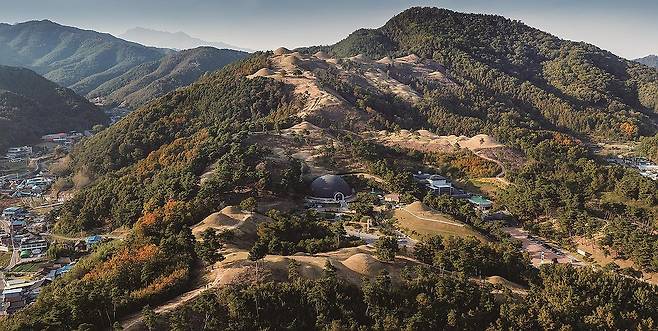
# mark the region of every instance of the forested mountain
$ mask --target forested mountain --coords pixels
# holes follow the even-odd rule
[[[150,47],[120,39],[108,34],[59,25],[48,20],[21,23],[14,25],[0,24],[0,64],[29,68],[57,83],[90,98],[101,97],[113,104],[125,103],[126,106],[135,107],[182,86],[188,85],[200,77],[203,73],[213,71],[248,54],[240,51],[202,47],[178,52],[173,50]]]
[[[61,87],[28,69],[4,66],[0,66],[0,151],[11,145],[27,144],[37,141],[44,134],[63,131],[91,129],[93,125],[104,123],[108,120],[104,113],[91,104],[85,99],[75,94],[72,90]]]
[[[206,46],[222,49],[230,49],[248,52],[254,52],[251,50],[221,42],[216,42],[208,41],[193,37],[184,32],[178,32],[174,33],[139,27],[129,29],[129,30],[119,36],[120,38],[136,42],[145,45],[182,50]]]
[[[196,271],[204,269],[201,255],[210,240],[197,241],[189,228],[217,210],[246,201],[241,198],[303,199],[301,177],[305,160],[294,159],[290,146],[263,139],[268,136],[276,137],[303,119],[335,136],[333,143],[309,147],[323,150],[328,167],[337,153],[382,178],[402,196],[432,202],[432,207],[465,220],[481,220],[467,201],[423,195],[404,162],[413,157],[426,163],[433,155],[383,145],[361,135],[364,131],[414,129],[459,135],[486,132],[520,151],[526,162],[507,176],[511,183],[500,190],[496,200],[526,227],[556,241],[569,243],[572,236],[600,238],[595,244],[633,260],[642,270],[658,271],[658,237],[654,234],[658,184],[624,168],[605,165],[581,144],[581,139],[631,139],[657,131],[652,119],[658,108],[658,72],[584,43],[568,42],[504,17],[460,13],[434,8],[412,8],[395,17],[380,29],[357,31],[336,45],[253,54],[144,105],[114,125],[77,145],[71,156],[70,174],[83,173],[93,181],[53,214],[56,232],[75,234],[110,231],[121,226],[131,228],[128,238],[103,245],[42,291],[36,302],[0,324],[0,329],[102,329],[147,305],[156,305],[188,290]],[[396,284],[386,269],[359,287],[340,279],[331,263],[313,280],[304,279],[292,259],[282,282],[260,282],[258,261],[252,271],[256,279],[217,291],[211,290],[169,313],[157,315],[147,308],[144,319],[152,329],[190,329],[202,324],[207,329],[424,329],[581,330],[655,329],[657,319],[655,286],[612,271],[549,265],[534,270],[509,237],[485,246],[478,241],[445,241],[434,239],[418,245],[419,268],[402,272]],[[314,215],[288,217],[273,210],[269,229],[259,225],[248,259],[256,261],[273,252],[289,253],[319,243],[313,239],[279,240],[279,234],[316,224]],[[478,279],[489,269],[500,269],[527,283],[528,289],[513,293],[508,289],[484,284]],[[342,223],[337,228],[319,227],[333,243],[340,247]],[[301,147],[313,137],[307,128],[288,134]],[[501,223],[487,222],[493,230]]]
[[[658,56],[656,55],[647,55],[649,56],[633,60],[640,63],[651,67],[658,68]]]
[[[168,54],[160,60],[145,63],[137,66],[120,76],[108,81],[89,93],[89,97],[104,97],[106,104],[121,104],[128,107],[135,108],[147,102],[163,95],[179,87],[188,85],[192,83],[205,73],[214,71],[234,61],[247,56],[245,52],[225,49],[218,49],[210,47],[201,47]]]
[[[62,86],[69,87],[81,95],[85,95],[107,81],[120,76],[136,66],[148,62],[158,60],[171,51],[149,47],[123,40],[107,34],[60,25],[47,20],[21,23],[13,25],[0,25],[0,64],[25,67],[29,68]]]
[[[545,128],[609,138],[631,138],[655,132],[656,124],[649,119],[658,109],[658,72],[589,44],[566,41],[513,20],[498,16],[460,13],[438,8],[413,8],[398,15],[378,29],[356,31],[344,40],[333,46],[310,48],[311,52],[321,48],[338,57],[348,57],[362,54],[373,59],[413,54],[434,60],[446,66],[459,87],[451,91],[438,91],[426,108],[429,120],[434,126],[463,127],[460,123],[466,118],[473,131],[494,130],[502,124],[534,128]]]

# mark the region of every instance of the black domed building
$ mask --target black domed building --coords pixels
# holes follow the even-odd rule
[[[335,175],[325,175],[317,178],[312,182],[310,187],[311,195],[309,199],[325,202],[339,202],[347,200],[353,197],[354,193],[351,187],[342,177]]]

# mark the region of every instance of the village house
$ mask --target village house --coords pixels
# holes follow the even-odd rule
[[[28,213],[26,209],[21,207],[9,207],[5,209],[4,208],[2,215],[4,219],[9,220],[9,219],[14,218],[23,217],[27,215]]]
[[[1,302],[0,313],[2,315],[10,315],[23,308],[27,305],[27,298],[24,292],[24,288],[15,288],[11,289],[5,288],[2,292],[1,299],[0,304]]]
[[[34,301],[38,295],[42,286],[47,284],[51,281],[45,278],[37,281],[31,281],[23,279],[4,279],[4,286],[0,300],[0,315],[10,315],[25,307],[30,303]]]
[[[103,240],[102,236],[98,235],[94,235],[86,238],[85,241],[88,250],[92,248],[94,246],[101,243]]]
[[[8,149],[6,154],[6,158],[10,160],[22,160],[32,155],[34,149],[30,146],[23,146],[21,147],[12,147]]]
[[[469,198],[468,201],[475,206],[476,209],[482,212],[488,212],[493,206],[493,201],[489,200],[482,196],[477,195]]]
[[[400,203],[400,194],[395,193],[391,193],[383,196],[385,202],[396,203]]]
[[[19,233],[23,232],[26,226],[26,221],[23,219],[13,219],[11,220],[10,221],[10,229],[11,233]]]
[[[12,250],[12,246],[11,237],[5,230],[0,230],[0,252],[8,252]]]
[[[20,247],[21,255],[23,255],[23,252],[26,251],[30,253],[30,256],[38,255],[46,252],[48,246],[48,242],[40,236],[34,236],[30,237],[22,238],[20,242]]]

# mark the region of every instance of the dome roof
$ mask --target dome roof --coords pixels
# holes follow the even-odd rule
[[[335,175],[325,175],[315,179],[311,184],[311,190],[313,197],[322,198],[326,198],[331,199],[335,198],[336,194],[340,192],[345,197],[351,196],[353,194],[350,185],[346,183],[344,179],[339,176]]]

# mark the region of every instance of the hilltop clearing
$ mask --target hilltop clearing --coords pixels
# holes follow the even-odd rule
[[[418,150],[428,152],[450,152],[462,148],[468,149],[474,152],[489,149],[499,148],[504,146],[494,138],[485,134],[480,134],[472,137],[449,135],[451,136],[440,136],[432,133],[426,130],[411,131],[403,129],[397,132],[390,133],[385,131],[366,133],[366,136],[370,136],[374,139],[386,145],[403,147],[409,149]]]

